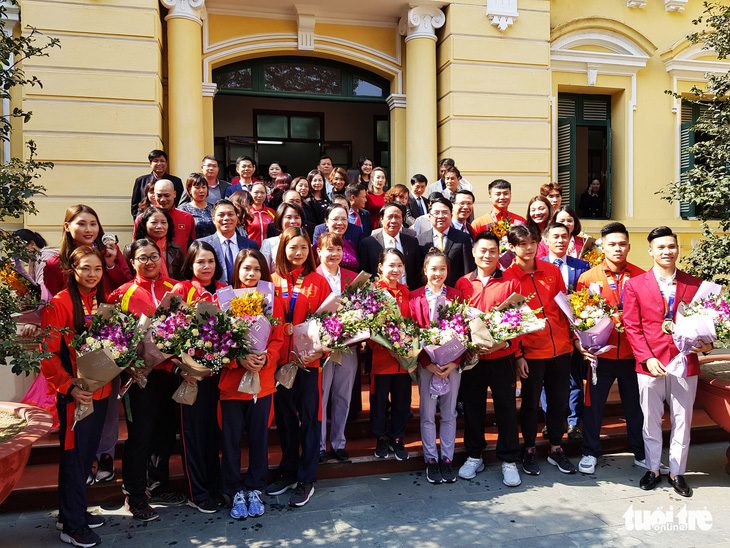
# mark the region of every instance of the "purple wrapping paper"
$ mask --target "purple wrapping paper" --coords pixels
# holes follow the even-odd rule
[[[439,307],[446,307],[446,299],[443,295],[439,295],[430,305],[429,314],[429,321],[434,322],[438,321],[439,313]]]
[[[440,396],[445,395],[449,393],[451,389],[451,385],[450,381],[448,377],[444,379],[437,377],[435,374],[431,379],[429,387],[429,391],[431,398],[436,399]]]
[[[271,325],[267,317],[263,316],[259,316],[250,326],[249,332],[247,338],[250,343],[250,349],[259,352],[265,352],[267,347],[269,338],[271,331]]]
[[[273,311],[273,304],[275,287],[273,283],[261,280],[255,288],[251,288],[233,289],[232,286],[226,286],[216,291],[216,295],[218,300],[218,305],[221,310],[228,310],[230,307],[230,303],[234,298],[244,294],[256,291],[264,296],[265,307],[268,312]]]
[[[441,367],[459,358],[466,350],[463,344],[457,339],[453,339],[445,344],[440,346],[436,345],[428,345],[424,346],[424,349],[428,355],[431,362]]]
[[[674,343],[680,353],[672,359],[665,369],[666,373],[682,378],[686,377],[688,368],[687,355],[692,352],[692,347],[696,347],[701,341],[708,343],[713,342],[717,340],[714,324],[710,317],[697,315],[686,317],[681,315],[678,309],[677,320],[673,337]]]
[[[223,310],[229,310],[231,301],[236,297],[236,293],[232,286],[229,285],[217,290],[216,294],[219,306]]]
[[[605,317],[599,321],[591,328],[585,331],[574,330],[576,336],[580,341],[583,348],[592,352],[602,350],[605,346],[614,328],[614,323],[610,317]]]
[[[321,342],[318,334],[319,328],[318,322],[314,320],[310,320],[294,326],[292,337],[292,344],[293,352],[301,358],[322,352]]]

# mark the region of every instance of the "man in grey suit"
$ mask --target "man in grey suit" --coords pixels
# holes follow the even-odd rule
[[[208,185],[208,195],[206,201],[213,206],[219,200],[224,198],[227,190],[231,184],[218,178],[219,170],[219,164],[214,156],[205,156],[202,161],[201,168],[201,172],[205,178]],[[185,190],[180,202],[182,204],[192,201],[191,198]]]
[[[457,280],[468,273],[472,272],[476,267],[473,256],[472,247],[469,236],[451,227],[453,205],[448,199],[441,197],[432,201],[429,208],[429,217],[431,228],[422,232],[418,236],[418,240],[423,256],[432,248],[437,248],[446,254],[450,262],[449,274],[445,284],[453,288]]]
[[[214,249],[222,270],[221,282],[231,285],[233,277],[233,267],[236,257],[241,249],[249,248],[260,249],[256,242],[243,236],[237,234],[236,229],[238,222],[238,218],[234,204],[226,199],[220,199],[213,207],[213,222],[216,228],[216,233],[198,240],[211,244]]]
[[[405,260],[405,279],[400,282],[406,284],[412,290],[424,285],[422,274],[423,258],[417,239],[401,231],[406,212],[405,206],[397,202],[391,202],[384,205],[380,210],[381,220],[383,228],[374,230],[371,235],[361,240],[358,254],[360,269],[370,273],[374,280],[377,276],[378,260],[381,252],[387,248],[396,248],[404,254]]]

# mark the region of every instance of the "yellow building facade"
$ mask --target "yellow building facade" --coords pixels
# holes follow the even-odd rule
[[[122,242],[131,240],[130,194],[134,178],[150,171],[146,159],[150,150],[160,148],[170,155],[170,173],[182,178],[199,169],[202,156],[213,153],[225,166],[241,153],[254,153],[262,167],[281,150],[313,167],[321,153],[332,153],[336,165],[354,164],[360,154],[378,157],[389,169],[391,183],[407,183],[415,172],[436,180],[438,159],[450,156],[475,189],[477,215],[489,209],[487,183],[498,177],[513,183],[513,210],[523,216],[528,202],[545,182],[561,181],[565,201],[577,204],[592,177],[601,180],[605,217],[625,223],[634,235],[633,262],[646,266],[650,257],[643,252],[646,232],[663,223],[674,227],[685,251],[699,231],[689,212],[658,198],[655,193],[680,176],[693,110],[664,91],[671,90],[689,95],[690,87],[704,81],[706,72],[727,71],[727,65],[685,40],[703,9],[701,0],[461,0],[457,2],[381,0],[307,0],[306,4],[268,0],[22,0],[14,32],[28,32],[28,26],[61,40],[61,48],[27,62],[24,68],[44,85],[21,90],[12,101],[34,114],[29,123],[17,127],[5,154],[24,155],[22,142],[34,139],[40,159],[54,162],[55,168],[41,177],[48,194],[36,201],[41,213],[23,221],[55,245],[66,207],[85,202],[98,211],[106,231],[118,233]],[[606,220],[585,221],[585,231],[596,234]]]

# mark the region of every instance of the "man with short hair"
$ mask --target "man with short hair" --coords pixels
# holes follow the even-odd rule
[[[587,382],[584,412],[582,454],[578,468],[581,473],[592,475],[595,471],[598,457],[602,455],[600,437],[605,407],[611,387],[617,381],[626,423],[628,443],[634,455],[636,465],[646,467],[644,441],[642,436],[643,414],[641,410],[634,355],[625,332],[622,328],[624,292],[628,281],[643,274],[644,270],[628,262],[627,258],[630,250],[629,233],[623,224],[615,222],[606,225],[601,229],[602,249],[605,255],[604,261],[581,275],[576,288],[598,290],[608,304],[617,308],[618,312],[613,318],[616,328],[612,330],[606,345],[615,347],[597,357],[584,350],[583,354],[591,361],[598,360],[595,372],[596,383]]]
[[[445,179],[445,174],[447,169],[456,167],[453,158],[444,158],[439,161],[439,179],[430,185],[428,187],[427,193],[430,194],[435,192],[439,192],[443,194],[447,187]],[[473,187],[459,172],[458,179],[458,189],[464,189],[473,191]]]
[[[409,226],[413,225],[416,219],[422,215],[428,215],[428,201],[424,196],[428,182],[427,178],[423,175],[419,173],[414,175],[411,179],[411,192],[409,196],[408,208],[406,222]]]
[[[233,266],[238,253],[242,249],[250,248],[258,250],[259,246],[252,240],[238,234],[236,230],[238,222],[238,216],[234,204],[225,198],[215,204],[213,210],[213,222],[216,227],[216,233],[199,240],[209,243],[214,249],[222,270],[221,282],[232,285],[233,279]]]
[[[208,185],[208,195],[205,200],[208,204],[213,205],[225,196],[225,192],[231,184],[218,178],[219,170],[219,166],[218,162],[214,156],[209,155],[204,157],[201,166],[201,172],[205,179]],[[191,197],[186,191],[180,201],[181,205],[192,201]]]
[[[485,438],[485,425],[487,389],[491,389],[497,423],[498,437],[495,456],[502,462],[503,484],[513,487],[521,483],[517,464],[520,459],[520,453],[516,396],[515,353],[518,348],[518,339],[500,343],[488,350],[480,350],[479,361],[473,368],[463,371],[460,392],[464,407],[464,445],[467,452],[467,460],[458,472],[462,479],[473,479],[484,467],[482,454],[487,445]],[[521,289],[516,279],[506,279],[499,267],[499,239],[489,231],[476,235],[473,250],[476,269],[458,280],[456,286],[469,304],[483,312],[487,312]]]
[[[647,471],[640,481],[641,490],[651,490],[661,481],[662,421],[665,400],[669,405],[672,426],[669,447],[669,483],[680,496],[690,497],[693,492],[684,479],[689,448],[693,408],[700,369],[697,353],[710,351],[714,346],[710,343],[700,342],[686,358],[686,377],[667,374],[665,368],[679,353],[672,337],[678,302],[690,303],[703,281],[675,268],[679,253],[677,237],[669,227],[661,226],[651,231],[648,236],[649,248],[654,264],[650,271],[632,278],[626,283],[624,299],[624,319],[626,334],[635,356],[641,408],[644,416],[643,433]]]
[[[561,206],[562,200],[562,186],[561,184],[554,182],[543,184],[540,188],[540,195],[546,197],[550,203],[552,212],[554,212]]]
[[[358,254],[360,269],[370,273],[374,281],[378,275],[378,262],[380,254],[385,248],[395,248],[402,252],[405,258],[405,268],[404,279],[400,282],[406,284],[411,291],[423,286],[422,279],[423,257],[418,241],[415,237],[402,233],[403,222],[406,212],[404,206],[396,201],[384,204],[380,211],[382,228],[373,230],[371,236],[362,239]]]
[[[176,192],[171,181],[162,179],[155,182],[155,199],[157,206],[161,209],[167,210],[174,224],[174,230],[173,241],[181,247],[185,254],[189,246],[196,238],[194,217],[190,214],[175,207]],[[138,216],[135,221],[135,231],[139,220],[141,216]]]
[[[163,179],[168,180],[172,182],[176,193],[175,205],[179,204],[181,195],[182,197],[184,190],[182,180],[167,173],[168,163],[168,158],[166,152],[156,149],[149,152],[148,159],[151,169],[151,173],[137,178],[133,187],[131,199],[131,212],[134,219],[136,219],[139,213],[139,203],[145,198],[144,194],[146,186],[151,182]]]
[[[522,217],[508,210],[512,198],[511,189],[511,184],[507,181],[503,179],[496,179],[488,185],[489,196],[493,206],[493,210],[486,214],[476,219],[472,224],[473,231],[477,234],[487,229],[491,225],[499,221],[505,220],[509,220],[512,226],[526,224],[526,220]]]
[[[437,199],[430,204],[429,217],[431,228],[422,232],[418,236],[418,241],[424,257],[433,246],[445,253],[450,261],[449,273],[445,284],[453,288],[458,279],[475,269],[470,236],[451,227],[453,204],[447,199],[442,197]]]
[[[454,217],[452,221],[452,227],[468,235],[472,243],[475,235],[473,232],[468,219],[472,216],[475,199],[474,195],[471,191],[465,190],[459,190],[451,197],[454,207]]]
[[[363,231],[363,236],[366,237],[371,235],[373,229],[372,224],[372,220],[370,214],[365,207],[367,200],[367,188],[362,185],[351,185],[346,186],[345,192],[345,196],[350,205],[348,217],[349,222],[361,227]]]
[[[330,176],[333,170],[333,165],[331,157],[325,155],[321,156],[318,164],[316,168],[323,174],[325,183],[325,189],[327,196],[331,196],[332,194],[333,187],[330,181]]]
[[[256,165],[252,157],[246,156],[242,156],[236,159],[236,170],[239,176],[231,180],[231,183],[224,193],[224,197],[227,198],[235,192],[239,190],[244,190],[249,191],[253,182],[259,182],[260,180],[254,177]]]

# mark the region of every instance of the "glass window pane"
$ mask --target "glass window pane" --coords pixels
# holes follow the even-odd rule
[[[220,89],[235,89],[252,90],[252,69],[249,67],[216,75],[216,83]]]
[[[288,123],[287,116],[273,115],[265,115],[261,114],[257,116],[257,137],[280,138],[288,138]]]
[[[381,87],[362,78],[354,77],[353,80],[353,96],[376,97],[381,97],[384,95],[383,90]]]
[[[389,124],[387,120],[378,120],[376,123],[376,138],[377,142],[381,142],[385,143],[389,142]]]
[[[303,117],[293,116],[290,121],[291,127],[291,138],[298,139],[320,139],[320,119],[317,117]]]
[[[264,66],[264,90],[269,91],[335,95],[341,95],[341,71],[336,68],[306,64],[281,63]]]

